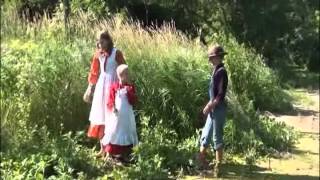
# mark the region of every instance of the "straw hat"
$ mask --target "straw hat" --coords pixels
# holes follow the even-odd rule
[[[213,46],[213,47],[209,49],[208,53],[208,57],[223,56],[227,54],[228,53],[224,51],[223,47],[219,45],[217,45]]]

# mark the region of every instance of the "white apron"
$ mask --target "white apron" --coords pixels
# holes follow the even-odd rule
[[[116,59],[116,48],[113,48],[111,55],[107,58],[106,67],[105,66],[106,55],[100,55],[99,57],[100,69],[100,74],[95,88],[89,119],[92,125],[105,125],[106,121],[106,119],[107,113],[106,115],[107,107],[106,101],[109,97],[110,85],[113,83],[118,81],[116,73],[117,64]]]
[[[104,137],[102,139],[102,144],[105,145],[109,144],[109,143],[117,145],[134,145],[138,144],[138,139],[136,129],[136,124],[132,105],[129,102],[127,96],[127,90],[124,88],[117,90],[115,98],[115,106],[118,111],[116,115],[114,112],[107,111],[111,114],[107,117],[108,124],[109,125],[105,127]]]

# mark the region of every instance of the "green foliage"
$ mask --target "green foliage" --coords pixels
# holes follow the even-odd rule
[[[1,2],[1,6],[3,6],[4,3],[6,6],[6,8],[10,8],[14,7],[14,9],[16,9],[20,16],[23,16],[29,19],[30,20],[34,20],[34,18],[39,18],[39,15],[43,15],[45,12],[51,14],[54,12],[56,6],[59,1],[60,0],[49,0],[51,1],[43,0],[3,0],[3,5]]]
[[[84,67],[88,66],[88,62],[89,56],[84,54],[92,49],[82,49],[82,51],[71,46],[67,47],[61,43],[53,41],[49,43],[35,43],[33,40],[25,42],[15,40],[10,43],[6,50],[2,54],[3,59],[2,64],[4,71],[1,80],[5,85],[1,87],[4,98],[4,101],[8,100],[8,104],[14,106],[15,99],[21,98],[21,101],[27,102],[31,112],[28,116],[31,122],[36,122],[39,126],[46,125],[53,129],[59,129],[61,122],[69,129],[75,129],[74,124],[75,120],[84,122],[87,115],[86,111],[87,107],[81,100],[82,89],[86,86],[81,81],[85,82],[86,76],[86,72]],[[75,59],[72,61],[69,59]]]
[[[86,11],[90,13],[94,13],[96,15],[104,17],[106,17],[111,14],[107,12],[109,11],[107,6],[106,1],[102,0],[85,0],[87,1],[79,0],[72,0],[71,3],[71,12],[75,13],[76,12],[80,10],[82,10]]]
[[[262,54],[268,59],[267,63],[276,69],[283,64],[296,64],[303,67],[309,64],[313,64],[309,70],[315,70],[319,68],[318,60],[319,38],[319,32],[315,29],[319,28],[317,20],[317,11],[319,11],[319,1],[314,0],[308,1],[296,1],[292,0],[282,1],[272,1],[258,1],[254,3],[247,1],[239,1],[235,3],[226,3],[226,9],[227,19],[231,32],[236,36],[239,41],[255,48],[258,52]],[[287,70],[282,70],[283,74],[287,73]]]
[[[296,64],[300,66],[307,66],[309,70],[316,71],[319,67],[319,55],[318,51],[319,47],[318,31],[319,27],[319,0],[302,1],[288,0],[279,2],[275,0],[269,1],[251,2],[247,1],[225,1],[221,0],[205,1],[187,1],[175,0],[171,1],[155,0],[141,1],[143,0],[130,0],[128,1],[108,1],[104,4],[100,3],[99,9],[109,7],[109,11],[113,13],[125,10],[130,17],[138,19],[147,25],[151,25],[155,23],[161,24],[165,21],[170,22],[173,18],[177,28],[190,34],[194,37],[200,35],[202,36],[202,40],[210,42],[211,37],[214,33],[221,32],[233,34],[239,42],[243,42],[246,46],[251,47],[268,59],[267,63],[277,70],[280,64]],[[101,16],[101,11],[97,9],[94,13]],[[90,1],[85,1],[92,6],[98,6]],[[87,10],[86,6],[78,9]],[[105,18],[107,13],[104,12]]]
[[[306,67],[313,72],[319,69],[319,37],[319,1],[315,0],[303,1],[290,0],[280,1],[275,0],[251,2],[249,1],[237,1],[213,0],[209,1],[201,0],[195,1],[187,0],[173,0],[169,1],[165,0],[90,0],[70,0],[71,12],[85,11],[98,17],[109,17],[113,14],[118,13],[126,14],[129,18],[133,18],[141,21],[146,25],[152,26],[155,24],[162,25],[164,21],[169,22],[173,19],[177,28],[189,34],[193,37],[200,35],[203,42],[209,41],[214,33],[221,32],[233,34],[239,42],[244,43],[247,47],[251,47],[268,59],[267,64],[276,69],[282,64],[295,64],[301,67]],[[53,14],[59,1],[31,0],[24,1],[18,0],[5,0],[6,4],[11,3],[21,13],[26,13],[30,20],[37,13],[43,14],[45,10]]]
[[[6,25],[0,32],[6,36],[1,46],[1,102],[3,109],[1,113],[1,140],[1,151],[5,159],[1,174],[20,177],[24,180],[32,175],[63,179],[77,178],[84,179],[101,177],[119,179],[147,179],[175,177],[192,172],[196,165],[193,157],[197,149],[198,131],[193,125],[197,119],[198,110],[207,100],[208,79],[211,71],[206,58],[205,50],[198,41],[193,41],[169,25],[154,29],[143,29],[141,24],[117,18],[97,21],[94,15],[79,12],[71,16],[70,23],[74,30],[67,39],[60,13],[52,19],[43,18],[41,23],[30,23],[18,18],[11,21],[7,18],[1,19],[1,24]],[[134,151],[135,163],[128,167],[118,168],[108,171],[101,167],[101,162],[94,160],[88,146],[93,144],[82,139],[84,135],[71,135],[86,127],[89,108],[82,101],[82,94],[85,90],[87,73],[90,59],[94,50],[96,33],[101,30],[108,30],[112,35],[116,46],[124,52],[132,77],[135,82],[140,100],[136,108],[139,138],[141,143]],[[230,79],[230,88],[228,92],[229,110],[226,131],[226,145],[229,152],[248,154],[247,161],[251,163],[269,148],[280,150],[290,147],[294,141],[293,133],[282,125],[260,117],[255,108],[279,108],[278,103],[288,104],[282,94],[276,77],[271,70],[264,65],[262,58],[253,51],[237,43],[235,39],[220,33],[213,41],[223,44],[229,52],[226,63]],[[45,174],[47,166],[53,169],[51,173]],[[15,17],[13,12],[5,12],[11,14]]]
[[[98,176],[103,174],[103,170],[105,170],[101,162],[95,160],[91,150],[84,146],[79,144],[79,141],[84,137],[84,133],[76,135],[72,135],[72,133],[60,134],[60,136],[53,136],[48,132],[46,128],[40,128],[36,127],[37,131],[33,131],[31,127],[24,127],[29,131],[23,133],[21,129],[17,129],[16,133],[22,133],[29,136],[27,143],[19,142],[21,143],[10,147],[10,151],[5,152],[1,152],[1,174],[4,179],[42,179],[46,178],[53,179],[66,179],[79,178],[86,179]],[[25,141],[26,137],[20,137],[19,141]]]
[[[151,131],[148,125],[150,122],[150,118],[145,117],[140,120],[142,124],[140,128],[141,130],[140,135],[143,140],[134,150],[133,156],[136,161],[136,163],[131,166],[127,168],[119,168],[114,171],[106,177],[112,177],[118,179],[124,179],[122,178],[131,179],[168,179],[168,177],[177,177],[186,173],[193,173],[196,166],[195,158],[194,157],[198,149],[196,145],[198,140],[197,138],[193,136],[184,140],[178,140],[177,135],[174,131],[164,127],[162,121],[153,128],[153,131]]]

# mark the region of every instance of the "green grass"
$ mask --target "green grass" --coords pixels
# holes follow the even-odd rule
[[[34,23],[19,18],[14,10],[7,8],[3,13],[5,18],[1,18],[1,33],[4,38],[1,44],[1,102],[3,108],[1,112],[1,121],[7,122],[1,125],[1,152],[5,160],[0,171],[7,177],[16,176],[26,179],[36,176],[52,176],[59,179],[111,177],[115,179],[148,179],[173,177],[194,172],[196,166],[193,157],[198,150],[198,131],[194,125],[198,120],[198,110],[207,102],[207,90],[211,70],[206,57],[206,49],[197,42],[188,38],[169,24],[157,29],[144,29],[141,24],[118,17],[111,19],[98,19],[90,14],[83,13],[73,14],[70,20],[69,35],[65,32],[61,10],[51,19],[46,17]],[[83,133],[79,138],[77,133],[86,129],[89,122],[87,120],[90,107],[82,101],[82,96],[87,85],[87,76],[96,41],[96,35],[102,30],[109,30],[117,47],[124,52],[132,77],[137,87],[139,102],[135,108],[139,136],[141,143],[134,151],[135,164],[125,168],[111,168],[104,172],[100,162],[93,159],[90,149],[95,143],[86,140]],[[239,43],[233,38],[220,33],[214,40],[225,46],[229,53],[225,62],[229,73],[230,83],[228,93],[229,108],[225,139],[228,152],[246,156],[247,162],[254,163],[256,159],[270,149],[284,150],[291,147],[295,140],[295,134],[284,125],[261,116],[256,109],[281,109],[290,106],[276,76],[263,62],[262,57]],[[53,167],[49,174],[44,173],[45,167]]]
[[[290,89],[286,91],[288,92],[287,93],[293,98],[292,102],[297,105],[305,106],[307,107],[316,105],[315,104],[315,103],[309,95],[308,97],[306,90],[304,89]]]
[[[227,158],[229,159],[226,163],[224,167],[222,179],[243,179],[254,180],[258,179],[283,180],[292,180],[290,179],[298,180],[303,179],[310,180],[314,180],[319,179],[319,135],[315,134],[310,134],[304,133],[299,139],[299,144],[298,142],[293,150],[290,158],[283,159],[277,158],[271,158],[271,169],[269,169],[269,163],[268,158],[261,159],[257,165],[251,166],[246,165],[244,159],[235,155],[227,154]],[[183,179],[190,180],[195,179],[203,177],[198,176],[187,176]],[[205,174],[206,179],[213,179],[210,170],[206,176]]]

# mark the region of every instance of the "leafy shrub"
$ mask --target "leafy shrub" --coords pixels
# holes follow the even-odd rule
[[[69,20],[74,31],[67,38],[58,12],[54,19],[43,19],[39,24],[23,23],[23,20],[16,19],[12,22],[7,18],[1,19],[1,23],[6,25],[0,32],[6,35],[1,50],[1,103],[5,109],[0,113],[6,123],[2,124],[1,139],[5,139],[5,143],[1,144],[1,150],[6,158],[3,173],[10,176],[10,169],[23,168],[14,173],[28,179],[29,174],[45,175],[41,161],[52,166],[56,177],[64,179],[79,177],[84,179],[103,175],[101,166],[93,159],[86,142],[74,140],[72,135],[63,133],[86,128],[89,107],[82,102],[82,94],[85,90],[87,73],[95,42],[96,33],[103,29],[108,30],[112,35],[117,46],[124,52],[138,90],[139,102],[136,108],[138,129],[141,143],[134,152],[136,163],[128,168],[116,168],[103,178],[111,177],[116,179],[129,178],[150,179],[157,177],[179,176],[182,172],[192,172],[195,166],[193,156],[197,149],[197,130],[193,125],[197,118],[198,110],[207,100],[207,87],[210,71],[205,55],[206,50],[197,42],[189,39],[169,25],[156,29],[143,29],[140,24],[119,18],[97,21],[94,16],[78,13]],[[263,63],[259,63],[260,57],[253,52],[238,44],[232,39],[227,41],[223,34],[218,36],[217,41],[223,44],[230,53],[226,61],[231,83],[228,95],[229,106],[228,123],[226,130],[226,145],[233,153],[250,152],[247,163],[252,163],[254,159],[270,147],[281,150],[292,145],[294,137],[284,126],[268,120],[261,120],[255,108],[267,108],[274,107],[282,101],[281,91],[274,74]],[[23,158],[27,158],[26,163],[22,164]],[[276,130],[281,126],[284,130]],[[12,167],[11,160],[16,163]],[[34,155],[33,159],[28,156]]]
[[[103,171],[108,171],[100,161],[95,161],[92,150],[85,146],[78,144],[84,136],[83,132],[76,135],[71,133],[59,134],[59,136],[53,136],[48,132],[46,128],[40,128],[36,127],[37,131],[32,131],[32,127],[25,127],[29,133],[23,132],[29,136],[27,143],[24,137],[20,137],[21,143],[11,147],[10,151],[1,152],[1,156],[2,160],[1,165],[1,173],[5,179],[31,179],[35,177],[41,179],[46,178],[53,179],[57,178],[62,179],[82,178],[86,179],[103,175]],[[20,129],[16,133],[23,133]]]

